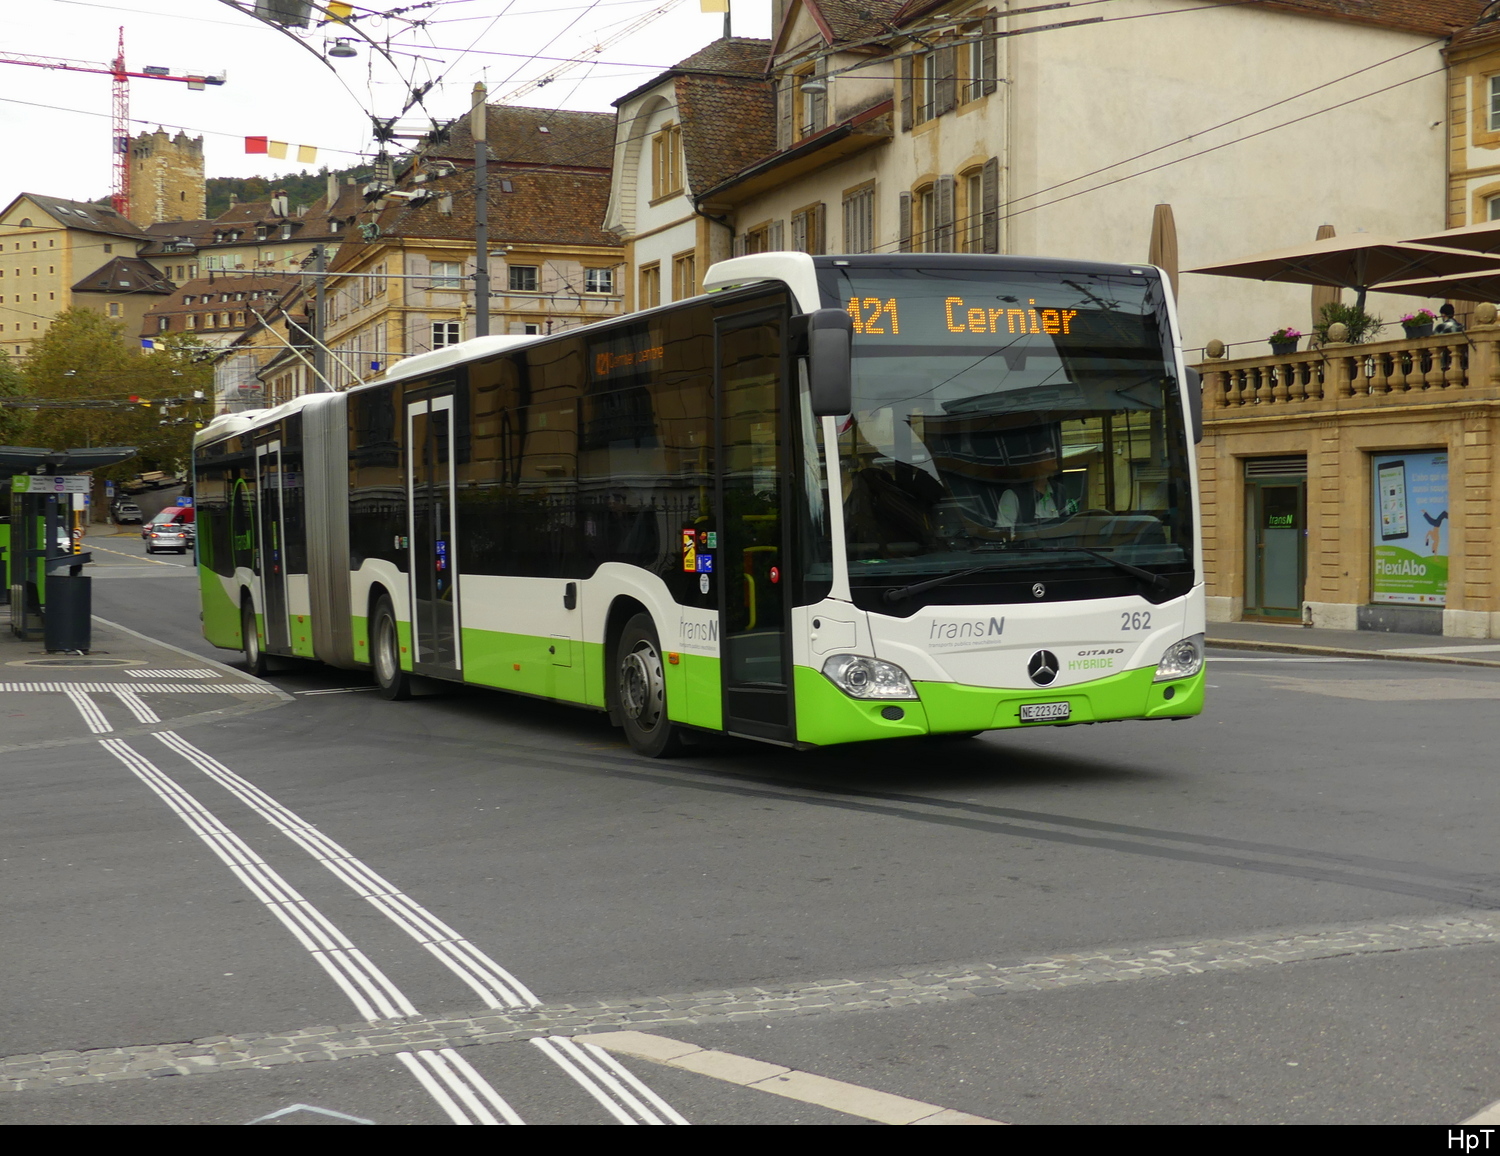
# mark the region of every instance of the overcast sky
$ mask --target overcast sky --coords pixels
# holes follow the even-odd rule
[[[213,0],[4,0],[3,54],[41,55],[85,62],[110,62],[123,24],[127,67],[159,66],[181,73],[227,73],[226,85],[193,92],[175,81],[131,80],[132,135],[159,125],[204,137],[207,176],[251,176],[349,166],[371,150],[369,116],[399,114],[413,82],[439,81],[424,100],[433,114],[446,119],[465,109],[474,81],[484,80],[493,100],[558,63],[531,57],[575,57],[661,5],[665,0],[379,0],[358,5],[356,12],[406,10],[402,16],[360,20],[358,27],[391,50],[397,69],[356,38],[358,57],[326,64],[320,58],[335,26],[287,32],[274,30]],[[0,64],[0,137],[6,162],[0,166],[0,206],[26,191],[82,200],[107,195],[111,187],[110,146],[111,81],[109,77]],[[596,56],[599,63],[579,67],[513,102],[540,107],[611,111],[611,101],[722,34],[723,16],[701,13],[699,0],[680,0],[672,10]],[[244,153],[243,137],[254,135],[319,149],[312,166]],[[734,35],[769,36],[770,0],[735,0]],[[426,119],[419,108],[408,118],[418,125]]]

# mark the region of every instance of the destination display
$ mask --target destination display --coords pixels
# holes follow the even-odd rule
[[[957,296],[947,296],[942,303],[942,332],[953,334],[1037,334],[1070,335],[1080,311],[1076,309],[1039,307],[1035,298],[1029,298],[1025,307],[1013,306],[992,307]],[[855,333],[873,336],[901,336],[901,303],[898,297],[849,296],[845,307],[851,318]],[[907,304],[907,316],[918,324],[908,327],[907,336],[930,336],[935,327],[928,316],[934,303],[932,298],[923,296]]]

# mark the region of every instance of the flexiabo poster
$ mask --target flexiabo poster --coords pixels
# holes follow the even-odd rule
[[[1446,602],[1449,542],[1448,459],[1447,452],[1420,451],[1373,456],[1372,465],[1374,492],[1372,540],[1372,602],[1443,607]]]

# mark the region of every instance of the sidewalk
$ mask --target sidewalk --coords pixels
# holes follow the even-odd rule
[[[290,701],[292,697],[268,683],[213,660],[194,655],[96,618],[93,624],[92,649],[88,655],[46,654],[41,640],[23,641],[11,633],[9,605],[0,608],[0,752],[156,731],[163,725],[175,726],[264,709]]]
[[[1500,667],[1500,639],[1468,639],[1442,636],[1305,628],[1296,623],[1231,622],[1207,624],[1206,645],[1212,648],[1282,652],[1321,656],[1390,659],[1455,665]]]

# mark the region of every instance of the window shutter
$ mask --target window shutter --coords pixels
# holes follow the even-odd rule
[[[905,56],[899,60],[900,91],[900,126],[902,131],[909,132],[913,124],[913,65],[911,56]]]
[[[732,246],[732,255],[738,257],[746,254],[746,238],[744,234],[737,234],[733,237]]]
[[[801,212],[793,215],[791,219],[792,250],[803,252],[810,252],[808,245],[808,222],[809,218],[807,212]]]
[[[936,79],[934,117],[950,112],[956,107],[957,75],[957,51],[955,47],[940,48],[935,55],[937,75]]]
[[[985,96],[995,92],[997,87],[998,66],[998,16],[992,12],[984,18],[982,28],[985,38],[981,46],[981,55],[983,75],[982,91]]]
[[[785,222],[779,219],[771,223],[768,233],[768,251],[775,252],[783,251],[785,247]]]
[[[993,157],[986,161],[982,171],[982,245],[984,253],[999,253],[1000,199],[1000,178],[998,158]]]
[[[820,202],[810,211],[809,231],[811,235],[812,244],[809,251],[817,256],[827,252],[826,235],[826,204]]]
[[[912,252],[912,199],[910,193],[901,193],[899,197],[899,252]]]
[[[778,148],[784,149],[790,146],[796,140],[794,121],[794,86],[795,78],[788,76],[783,78],[777,89],[777,138]]]
[[[954,237],[955,199],[955,178],[951,175],[939,176],[935,184],[935,219],[933,223],[930,252],[955,252]]]

